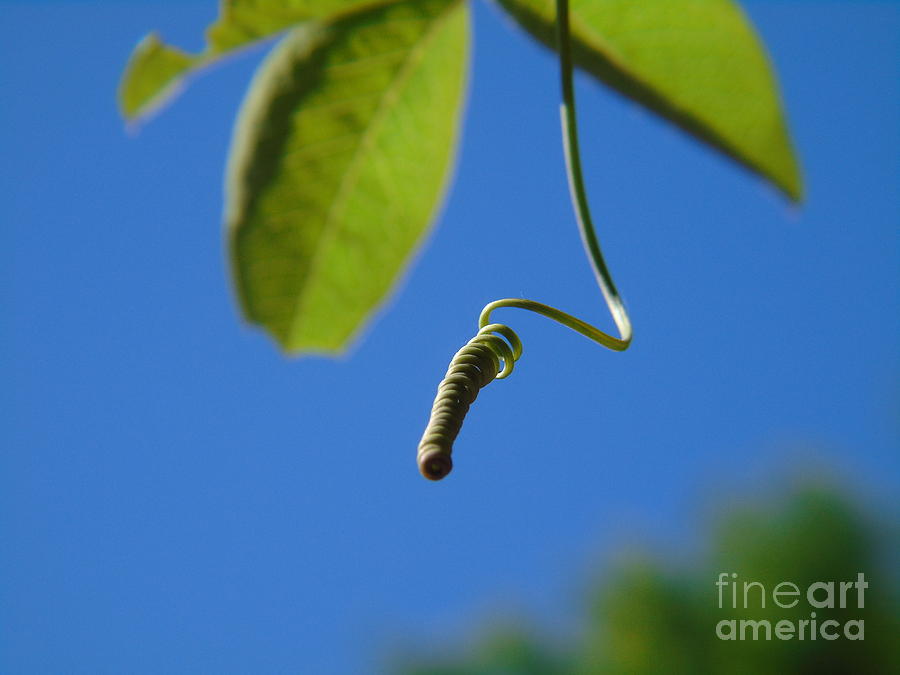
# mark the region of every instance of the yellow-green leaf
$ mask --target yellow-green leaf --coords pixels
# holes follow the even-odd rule
[[[221,53],[245,46],[249,43],[263,39],[301,22],[313,19],[323,20],[354,12],[363,7],[387,4],[396,0],[226,0],[222,5],[219,18],[206,30],[208,52]]]
[[[675,124],[773,183],[792,199],[798,200],[803,192],[800,170],[791,145],[774,74],[761,43],[741,9],[732,0],[571,0],[573,51],[576,63],[595,77]],[[499,0],[500,4],[531,34],[548,46],[555,47],[555,0]]]
[[[465,82],[468,34],[467,6],[459,0],[412,0],[362,10],[333,22],[309,24],[290,33],[259,68],[239,116],[229,162],[226,216],[236,283],[246,317],[268,330],[287,351],[340,352],[389,292],[436,213],[452,162]]]
[[[150,33],[138,44],[130,58],[120,85],[119,94],[120,107],[124,115],[129,119],[150,111],[162,104],[177,90],[177,85],[184,73],[193,65],[196,58],[178,49],[165,45],[155,33]]]
[[[149,34],[136,46],[125,69],[119,88],[119,106],[126,119],[133,120],[148,114],[170,99],[184,83],[185,77],[234,51],[269,38],[306,21],[331,19],[358,9],[373,0],[223,0],[219,18],[206,30],[207,42],[205,49],[200,54],[190,54],[162,42],[156,33]],[[383,3],[393,0],[379,0]]]

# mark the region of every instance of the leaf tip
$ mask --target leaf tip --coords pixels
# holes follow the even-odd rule
[[[805,189],[803,173],[799,159],[792,146],[788,143],[786,150],[786,161],[782,170],[777,174],[772,174],[765,176],[782,194],[792,205],[798,205],[804,202],[805,196]]]
[[[196,58],[181,50],[165,44],[157,32],[151,32],[139,41],[132,52],[125,67],[118,89],[117,95],[119,110],[127,122],[134,122],[157,110],[177,93],[180,81],[188,69],[192,67]]]
[[[274,339],[281,353],[284,357],[293,359],[308,356],[313,356],[333,358],[340,358],[346,355],[349,350],[348,340],[337,343],[326,343],[310,340],[298,335],[286,335],[276,334],[269,326],[263,326],[264,330]]]
[[[792,178],[787,187],[786,194],[791,203],[795,205],[801,205],[805,200],[806,196],[805,185],[802,171],[800,167],[799,162],[795,162],[795,169],[793,173]]]

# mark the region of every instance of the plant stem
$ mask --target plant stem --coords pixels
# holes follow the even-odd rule
[[[593,271],[621,337],[616,338],[575,317],[550,306],[520,298],[506,298],[489,303],[482,311],[479,320],[479,327],[483,328],[491,323],[490,315],[494,310],[505,307],[521,308],[541,314],[558,322],[613,350],[623,351],[630,346],[633,334],[632,326],[624,305],[603,257],[590,212],[583,176],[578,138],[568,0],[556,0],[557,45],[559,56],[562,97],[561,114],[563,140],[570,193],[582,241]]]

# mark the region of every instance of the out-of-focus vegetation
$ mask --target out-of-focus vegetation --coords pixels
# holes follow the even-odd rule
[[[435,646],[436,656],[423,650],[394,669],[402,675],[437,675],[738,674],[743,675],[810,674],[884,675],[900,673],[900,603],[897,596],[896,533],[883,523],[877,524],[838,491],[819,487],[802,489],[766,507],[754,506],[733,510],[719,521],[704,559],[691,568],[672,569],[665,559],[646,557],[619,565],[592,591],[588,603],[590,609],[583,630],[565,647],[530,630],[493,629],[474,646],[455,655],[446,651],[446,645]],[[824,639],[817,629],[817,639],[793,639],[723,640],[717,637],[716,627],[721,620],[786,620],[796,626],[800,620],[810,620],[813,612],[819,628],[827,620],[837,621],[837,639]],[[807,603],[806,590],[816,582],[853,582],[861,572],[865,575],[864,607],[857,607],[857,589],[848,587],[845,608],[816,608]],[[802,591],[795,608],[782,608],[773,603],[772,590],[782,581],[794,582]],[[732,607],[731,586],[724,585],[721,609],[717,581],[722,573],[738,573],[738,610]],[[864,640],[846,639],[842,628],[850,621],[863,620]],[[758,585],[749,587],[747,609],[743,601],[743,582],[760,582],[768,594],[762,609]],[[819,602],[827,599],[827,591],[820,588],[813,595]],[[780,603],[790,605],[791,596],[781,595]],[[853,624],[851,634],[858,634],[858,624]]]

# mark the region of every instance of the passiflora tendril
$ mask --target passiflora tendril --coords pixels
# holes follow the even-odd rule
[[[568,0],[556,0],[556,21],[562,95],[561,111],[562,131],[571,196],[583,244],[597,281],[620,335],[616,338],[575,317],[548,305],[525,299],[507,298],[494,301],[485,306],[480,315],[478,333],[454,355],[444,378],[439,385],[429,421],[418,447],[417,461],[422,475],[431,480],[440,480],[452,470],[452,448],[470,406],[482,388],[495,379],[503,379],[509,375],[522,352],[522,344],[516,333],[506,325],[490,322],[491,312],[501,308],[518,308],[538,313],[574,330],[611,350],[624,351],[631,345],[632,327],[626,309],[604,260],[590,214],[581,166],[575,107]]]

